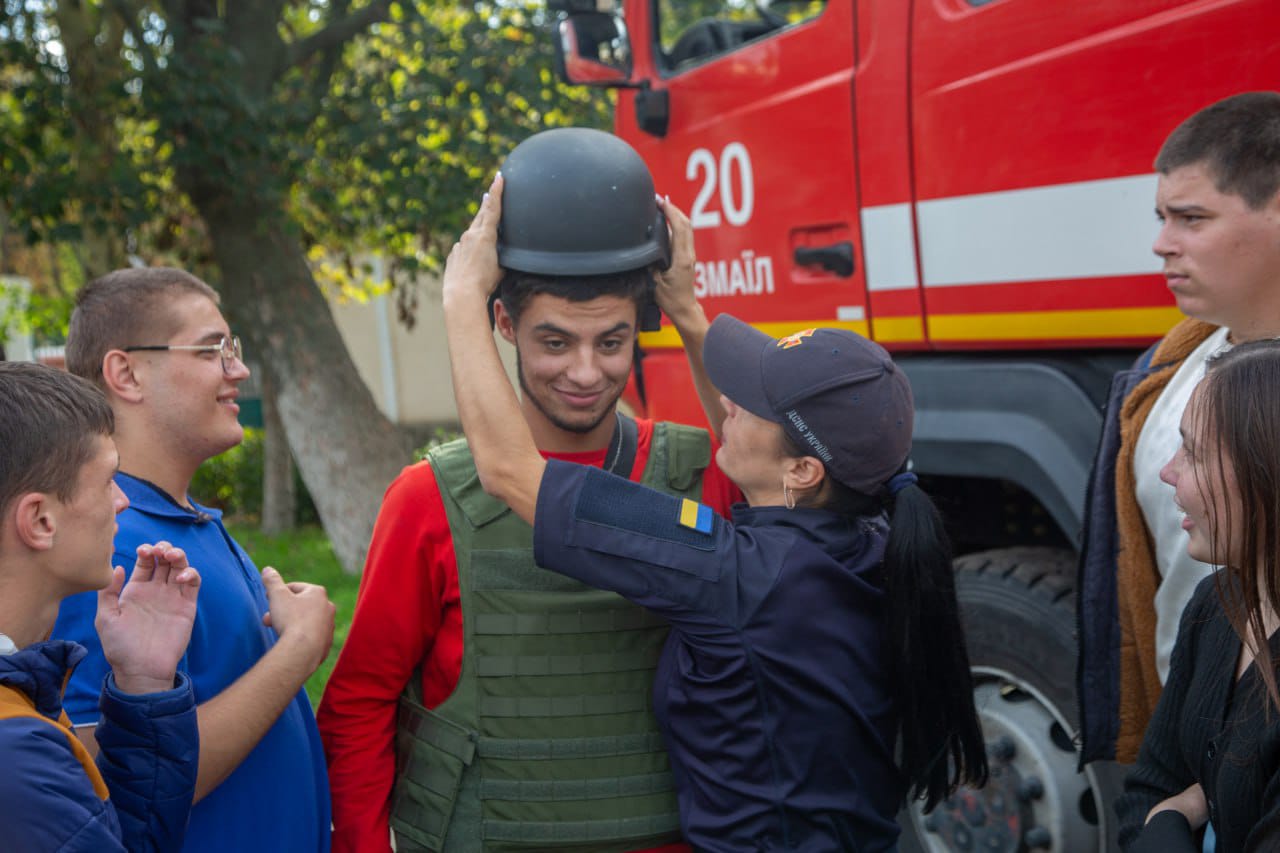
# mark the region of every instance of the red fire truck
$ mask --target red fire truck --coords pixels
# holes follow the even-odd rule
[[[552,0],[561,75],[571,82],[617,89],[616,132],[644,155],[661,190],[689,213],[697,233],[697,291],[709,314],[728,311],[775,336],[822,324],[853,329],[885,345],[910,375],[918,404],[913,464],[946,513],[958,548],[957,575],[994,773],[986,790],[963,792],[929,816],[904,813],[904,847],[931,850],[1105,850],[1113,846],[1117,768],[1095,765],[1078,774],[1075,742],[1074,549],[1109,377],[1179,319],[1150,248],[1155,233],[1153,157],[1170,129],[1192,112],[1232,92],[1280,87],[1280,4],[1273,0],[629,0]],[[696,423],[701,416],[674,330],[644,335],[644,399],[631,402],[651,416]]]

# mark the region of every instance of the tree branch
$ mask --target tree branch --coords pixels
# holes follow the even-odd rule
[[[301,64],[318,52],[325,51],[339,47],[355,35],[372,24],[387,20],[392,0],[372,0],[368,5],[353,13],[331,23],[323,29],[300,41],[290,45],[285,64],[286,68]]]
[[[138,24],[139,8],[130,0],[111,0],[111,5],[114,9],[134,41],[136,50],[142,58],[145,71],[149,73],[153,73],[158,69],[154,52],[146,42],[142,31]]]

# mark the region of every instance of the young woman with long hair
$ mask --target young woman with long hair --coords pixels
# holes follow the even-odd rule
[[[540,566],[622,595],[664,616],[672,626],[654,684],[653,705],[667,742],[685,838],[698,851],[785,850],[894,850],[898,833],[895,816],[907,796],[921,798],[929,810],[960,783],[982,784],[987,768],[953,583],[949,547],[936,510],[907,469],[913,412],[909,383],[882,348],[850,331],[814,328],[777,341],[726,315],[709,326],[693,296],[693,230],[680,210],[664,202],[676,251],[672,270],[659,276],[658,302],[684,333],[706,339],[693,361],[695,382],[721,444],[716,461],[747,498],[728,521],[695,502],[679,500],[592,468],[544,460],[535,447],[492,343],[485,303],[502,274],[495,252],[502,185],[499,177],[449,259],[444,278],[444,307],[458,409],[483,488],[534,526],[535,557]]]
[[[1223,567],[1200,584],[1182,619],[1167,683],[1117,808],[1121,821],[1121,844],[1130,851],[1200,851],[1198,833],[1211,822],[1220,851],[1270,851],[1280,849],[1280,697],[1276,674],[1280,592],[1280,340],[1262,340],[1239,345],[1210,362],[1185,411],[1181,426],[1183,444],[1160,474],[1173,487],[1189,536],[1188,552],[1194,559]]]

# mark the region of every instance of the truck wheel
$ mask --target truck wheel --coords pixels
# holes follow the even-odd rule
[[[938,853],[953,851],[1046,851],[1068,853],[1117,850],[1111,805],[1121,789],[1119,766],[1091,764],[1083,773],[1077,773],[1075,664],[1075,555],[1063,549],[1025,547],[972,553],[955,560],[957,589],[975,681],[975,700],[987,745],[991,779],[983,789],[962,789],[926,816],[915,803],[902,814],[902,850]]]

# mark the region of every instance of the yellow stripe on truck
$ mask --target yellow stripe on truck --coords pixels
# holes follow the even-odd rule
[[[919,342],[924,340],[924,331],[922,317],[916,316],[886,317],[874,317],[871,323],[874,339],[881,343],[910,342]]]
[[[1108,309],[935,315],[925,319],[930,340],[938,342],[977,342],[1023,340],[1091,340],[1149,338],[1161,337],[1184,317],[1177,308],[1169,306]],[[917,316],[874,318],[875,340],[881,343],[916,342],[923,340],[922,320]],[[811,320],[777,323],[751,323],[754,327],[776,339],[817,326],[847,329],[869,337],[868,321]],[[653,349],[682,347],[680,337],[671,325],[658,331],[641,333],[639,339],[642,346]]]
[[[750,323],[753,327],[774,338],[780,338],[818,326],[850,330],[867,337],[869,333],[867,321],[813,320],[776,323]],[[664,326],[661,330],[654,332],[644,332],[639,335],[639,341],[642,346],[648,348],[680,348],[683,344],[674,326]]]
[[[1183,317],[1176,307],[1140,307],[1136,308],[943,315],[931,315],[927,320],[930,340],[937,342],[953,341],[1058,340],[1152,337],[1161,337]]]

